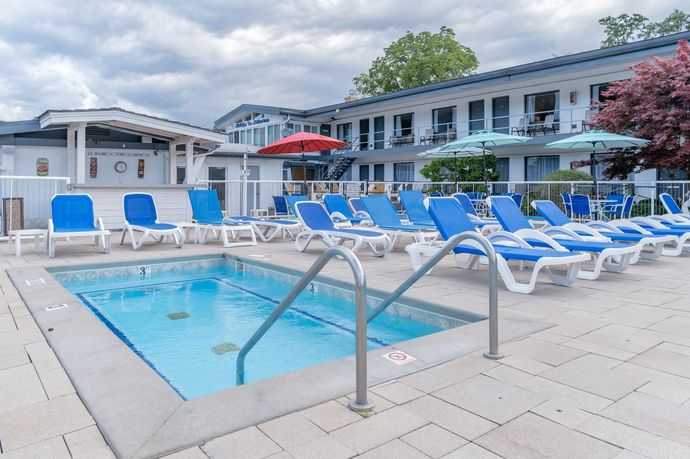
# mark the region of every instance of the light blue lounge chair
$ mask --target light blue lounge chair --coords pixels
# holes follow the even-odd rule
[[[351,241],[353,245],[352,250],[356,252],[364,243],[376,257],[381,257],[391,250],[393,245],[389,237],[382,232],[366,229],[340,228],[336,227],[334,222],[322,203],[314,201],[300,201],[295,204],[297,216],[305,230],[299,233],[295,239],[295,244],[298,251],[302,252],[307,249],[312,240],[316,239],[320,240],[328,247],[342,245],[347,241]]]
[[[401,190],[399,193],[399,199],[411,223],[417,225],[428,226],[432,228],[436,227],[424,204],[424,194],[419,190]]]
[[[158,221],[156,206],[152,195],[148,193],[128,193],[123,196],[123,211],[125,226],[120,239],[120,245],[124,244],[126,235],[129,234],[132,246],[134,250],[138,250],[142,245],[146,238],[150,237],[158,242],[162,242],[165,237],[172,236],[178,248],[182,247],[184,240],[184,234],[182,230],[174,224],[162,223]],[[141,239],[137,242],[135,236],[135,232],[143,232]]]
[[[93,237],[95,244],[100,237],[105,254],[109,253],[111,248],[110,239],[110,231],[106,230],[101,218],[96,219],[94,215],[93,200],[88,194],[55,194],[51,200],[52,219],[49,219],[47,244],[49,257],[55,257],[55,240],[60,239],[67,239],[75,237]]]
[[[285,196],[272,196],[274,204],[275,216],[288,216],[289,214],[288,206]]]
[[[499,273],[505,285],[510,291],[528,294],[534,290],[539,273],[544,270],[553,282],[559,285],[571,285],[576,279],[580,264],[589,260],[591,255],[570,252],[563,248],[556,250],[534,248],[521,238],[511,233],[496,231],[484,237],[493,245],[496,252]],[[465,232],[478,232],[459,202],[453,198],[430,198],[429,211],[443,238],[447,240],[456,235]],[[485,255],[483,247],[473,240],[468,240],[458,245],[454,250],[456,265],[461,268],[470,269],[478,267],[480,257]],[[431,245],[418,243],[408,245],[405,250],[410,254],[413,266],[416,271],[422,264],[421,257],[434,255],[444,244],[438,241]],[[532,275],[527,283],[517,282],[510,268],[508,261],[519,261],[521,266],[525,263],[533,263]],[[567,272],[563,275],[553,273],[551,267],[563,267]],[[470,259],[463,259],[468,255]]]
[[[369,222],[368,216],[360,216],[356,214],[353,214],[347,202],[347,199],[342,194],[325,194],[323,197],[323,201],[326,208],[335,222],[342,222],[344,221],[349,222],[355,225]]]
[[[288,209],[289,213],[296,216],[295,203],[303,201],[307,201],[310,199],[304,194],[295,194],[291,195],[286,195],[284,196]]]
[[[188,194],[192,208],[193,216],[197,231],[197,243],[204,244],[208,237],[209,231],[216,239],[222,239],[224,247],[228,248],[232,247],[253,245],[257,244],[254,227],[247,222],[224,217],[216,191],[212,189],[206,190],[188,190]],[[250,237],[250,241],[239,241],[239,238],[242,233],[248,233]]]
[[[632,259],[639,258],[640,247],[636,245],[622,244],[616,244],[609,242],[586,241],[583,237],[568,229],[554,226],[545,227],[538,231],[533,228],[530,223],[512,199],[508,197],[494,196],[491,200],[491,208],[504,230],[511,232],[523,238],[531,245],[537,247],[548,247],[559,250],[565,248],[574,252],[583,252],[591,254],[594,259],[594,268],[590,271],[580,268],[578,275],[579,279],[593,280],[597,279],[603,269],[612,272],[622,272],[627,269]]]
[[[371,218],[368,213],[360,197],[352,197],[349,201],[352,208],[356,215],[366,219],[371,223]]]
[[[536,200],[532,202],[532,206],[550,225],[568,229],[573,231],[587,240],[594,241],[610,241],[637,244],[641,247],[640,258],[655,259],[662,255],[665,243],[673,243],[678,238],[670,236],[636,233],[627,233],[607,222],[593,221],[586,224],[574,222],[553,202],[546,200]],[[644,251],[648,247],[652,251]],[[633,258],[630,263],[636,263]]]
[[[435,240],[438,235],[437,229],[424,225],[404,224],[401,219],[401,215],[397,213],[393,205],[387,196],[383,195],[375,195],[371,196],[361,197],[362,201],[376,228],[390,236],[394,246],[400,238],[407,237],[414,239],[415,242],[429,242]]]

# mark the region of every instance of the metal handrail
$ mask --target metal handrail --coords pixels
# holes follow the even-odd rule
[[[444,257],[458,245],[466,240],[474,240],[482,246],[488,259],[489,269],[489,351],[484,353],[484,356],[490,359],[499,359],[504,356],[498,351],[498,270],[495,250],[489,241],[477,233],[468,231],[454,235],[421,267],[416,271],[392,293],[378,304],[368,316],[367,323],[369,323],[395,301],[418,280],[434,267]]]
[[[283,313],[287,310],[300,293],[304,290],[329,261],[334,257],[339,257],[345,260],[353,272],[355,283],[356,325],[356,398],[348,403],[351,409],[358,412],[367,411],[373,408],[373,403],[369,402],[367,396],[367,343],[366,278],[361,263],[352,251],[343,247],[331,247],[326,249],[264,322],[239,351],[236,367],[236,381],[238,386],[244,384],[245,376],[245,357]]]

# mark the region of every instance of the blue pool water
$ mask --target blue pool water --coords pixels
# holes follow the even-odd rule
[[[149,265],[145,267],[127,267],[80,271],[57,272],[53,275],[86,305],[128,345],[164,378],[183,398],[190,399],[231,387],[235,384],[235,363],[238,350],[256,330],[296,282],[296,277],[250,264],[220,259]],[[250,382],[354,354],[355,307],[352,292],[321,283],[314,283],[295,302],[248,355],[246,362],[246,380]],[[368,328],[368,342],[370,349],[430,334],[466,322],[399,305],[396,313],[382,313]]]

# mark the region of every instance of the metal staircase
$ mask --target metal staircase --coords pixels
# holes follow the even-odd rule
[[[348,156],[348,153],[359,149],[359,143],[358,138],[355,138],[343,148],[334,150],[326,161],[322,166],[322,179],[326,181],[335,181],[339,180],[352,164],[356,158]]]

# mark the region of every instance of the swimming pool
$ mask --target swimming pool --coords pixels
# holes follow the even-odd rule
[[[197,398],[234,386],[237,352],[299,279],[294,274],[230,258],[210,258],[85,270],[53,271],[53,276],[77,297],[126,344],[162,377],[185,399]],[[355,354],[355,318],[354,293],[348,289],[314,281],[248,355],[245,372],[247,383]],[[370,349],[405,341],[466,324],[472,320],[439,314],[397,302],[368,326],[368,345]],[[375,305],[378,301],[370,296],[369,305]]]

